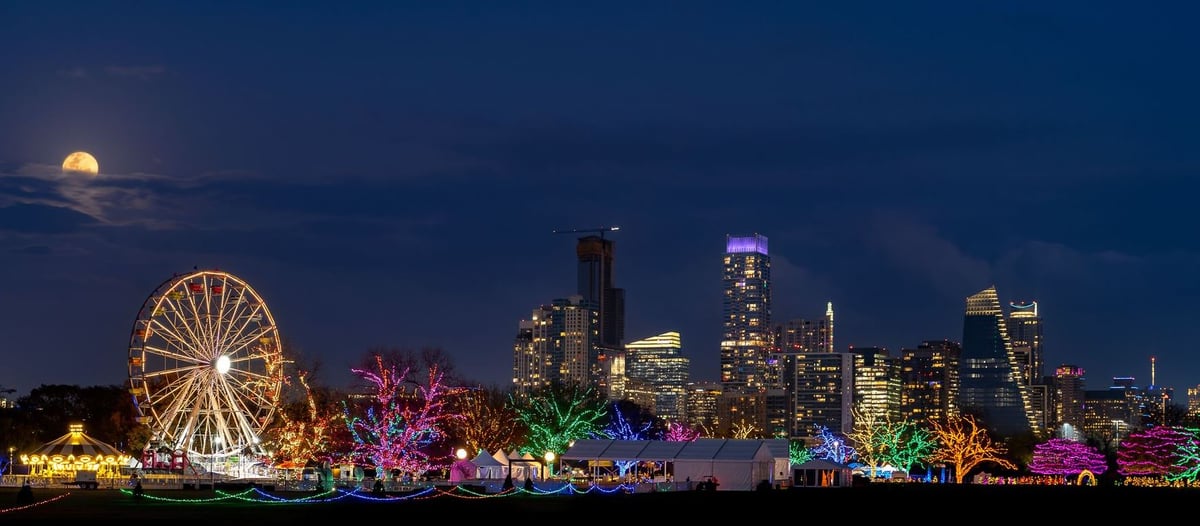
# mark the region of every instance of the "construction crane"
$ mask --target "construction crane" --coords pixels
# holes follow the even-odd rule
[[[615,226],[609,226],[593,228],[582,228],[564,229],[554,230],[553,234],[565,234],[588,233],[599,233],[601,238],[604,239],[604,234],[607,232],[611,232],[618,231],[621,227],[613,225]]]

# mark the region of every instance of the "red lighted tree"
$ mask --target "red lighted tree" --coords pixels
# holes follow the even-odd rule
[[[1003,457],[1008,451],[1003,445],[994,443],[984,427],[979,425],[975,418],[969,415],[957,415],[946,418],[944,423],[934,419],[929,420],[933,433],[937,438],[939,445],[930,458],[930,462],[942,462],[953,466],[956,483],[961,484],[969,472],[984,463],[992,463],[1007,469],[1016,469],[1016,465]]]
[[[429,366],[427,383],[409,386],[409,368],[386,362],[382,356],[376,354],[374,362],[375,370],[351,369],[374,388],[374,392],[355,415],[348,403],[344,408],[345,422],[355,442],[351,457],[357,462],[374,465],[387,471],[396,470],[417,475],[433,469],[449,465],[452,458],[448,450],[438,451],[445,446],[445,428],[450,421],[463,418],[458,414],[450,413],[445,408],[446,398],[460,393],[461,389],[445,386],[437,365]]]
[[[1034,473],[1049,475],[1077,475],[1086,470],[1096,475],[1103,474],[1108,468],[1104,455],[1094,448],[1083,443],[1061,438],[1055,438],[1043,443],[1035,445],[1033,455],[1027,469]]]
[[[1167,426],[1158,426],[1141,431],[1132,433],[1121,442],[1116,453],[1118,472],[1126,476],[1161,476],[1176,475],[1187,469],[1180,463],[1181,449],[1193,436],[1185,429]]]

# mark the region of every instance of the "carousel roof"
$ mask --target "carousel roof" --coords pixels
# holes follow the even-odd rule
[[[37,456],[51,458],[57,455],[64,457],[73,456],[77,458],[86,455],[93,457],[122,457],[126,455],[113,446],[93,438],[84,433],[81,424],[71,424],[68,433],[54,440],[44,444],[31,454]]]

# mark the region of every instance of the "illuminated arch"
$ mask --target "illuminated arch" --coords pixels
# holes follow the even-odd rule
[[[1084,469],[1078,476],[1076,484],[1082,486],[1087,480],[1087,484],[1092,486],[1096,485],[1095,475],[1089,470]]]

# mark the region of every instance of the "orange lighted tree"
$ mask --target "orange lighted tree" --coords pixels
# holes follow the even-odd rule
[[[478,388],[466,390],[452,399],[449,404],[451,411],[462,415],[462,419],[457,419],[448,423],[453,443],[465,445],[469,452],[477,452],[482,449],[494,452],[501,449],[511,449],[522,443],[527,430],[520,422],[516,411],[507,405],[507,394],[494,389]]]
[[[961,484],[968,473],[983,463],[992,463],[1007,469],[1016,469],[1016,465],[1003,457],[1008,451],[1003,445],[994,443],[985,428],[981,427],[973,416],[966,415],[947,416],[945,424],[933,419],[929,420],[934,435],[940,444],[929,459],[933,462],[943,462],[953,466],[956,483]]]
[[[272,439],[276,446],[275,461],[290,461],[299,465],[305,465],[308,461],[328,460],[330,424],[338,414],[335,406],[326,402],[319,402],[307,380],[308,372],[300,370],[296,377],[304,392],[304,411],[292,414],[288,411],[280,411],[281,423],[271,431]],[[284,381],[290,383],[290,378]]]

